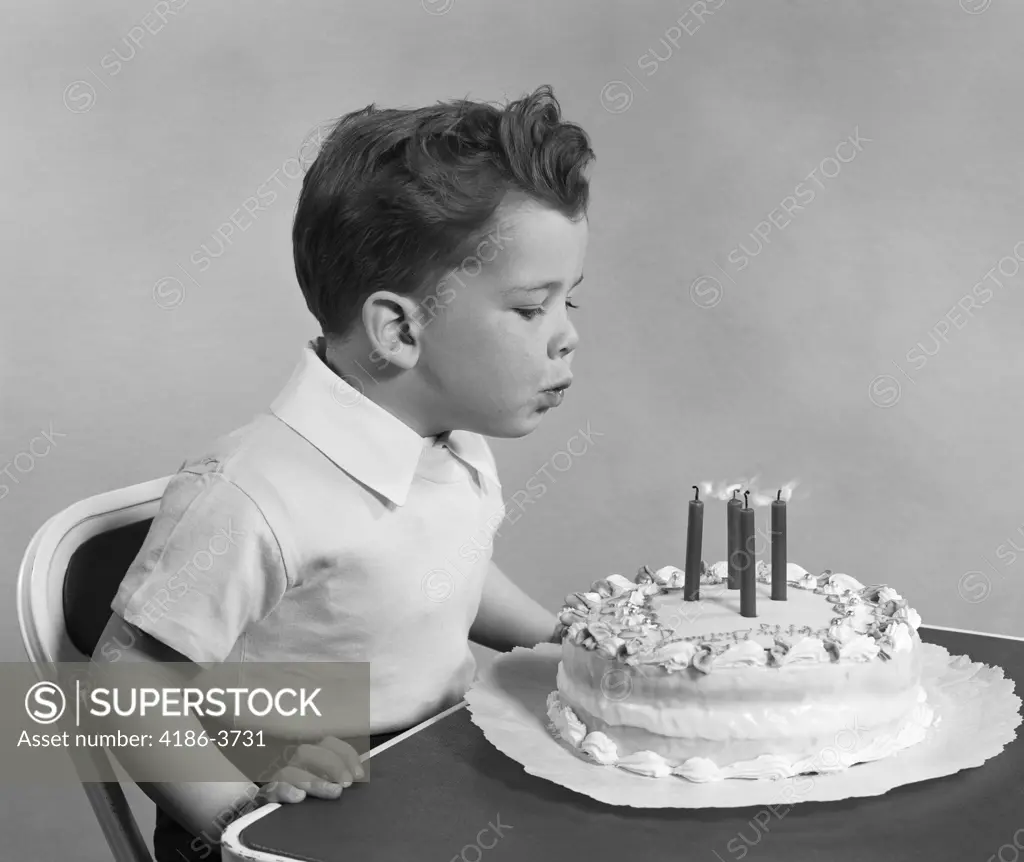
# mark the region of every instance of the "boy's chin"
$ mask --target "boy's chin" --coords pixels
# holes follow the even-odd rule
[[[538,427],[546,416],[551,413],[551,409],[540,409],[505,419],[491,427],[488,431],[484,432],[485,436],[500,438],[516,438],[528,435]]]

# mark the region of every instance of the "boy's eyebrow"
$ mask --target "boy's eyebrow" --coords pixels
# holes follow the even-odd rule
[[[560,286],[562,282],[558,281],[552,281],[541,284],[530,286],[515,286],[506,288],[502,291],[502,295],[507,295],[518,292],[525,292],[530,293],[538,291],[546,291],[552,288]],[[580,284],[584,279],[584,275],[582,274],[572,286],[573,288]]]

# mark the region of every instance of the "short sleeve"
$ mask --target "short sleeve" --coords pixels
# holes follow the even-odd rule
[[[110,607],[125,620],[202,666],[224,661],[249,626],[269,616],[287,589],[287,575],[280,547],[263,513],[249,496],[219,472],[195,472],[183,469],[170,480],[146,538]]]

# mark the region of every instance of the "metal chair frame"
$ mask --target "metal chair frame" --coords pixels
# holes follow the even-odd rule
[[[51,517],[33,536],[21,563],[17,585],[17,604],[19,624],[26,651],[39,679],[52,679],[54,667],[61,662],[87,662],[91,658],[79,650],[69,636],[64,610],[63,591],[70,560],[76,549],[92,537],[117,528],[153,518],[157,513],[163,492],[171,477],[162,478],[97,495],[78,502]],[[82,785],[116,862],[154,862],[120,784],[116,781],[87,781],[83,779]],[[100,774],[114,774],[112,756],[104,749],[90,749],[87,754]],[[81,770],[76,762],[76,770],[81,777]]]

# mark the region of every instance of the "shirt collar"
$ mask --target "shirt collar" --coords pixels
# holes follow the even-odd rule
[[[335,374],[318,354],[323,339],[315,339],[306,345],[289,381],[270,407],[271,412],[308,441],[340,468],[397,505],[405,504],[424,449],[437,444],[444,445],[452,454],[479,474],[500,485],[493,460],[486,442],[480,435],[462,430],[451,431],[434,438],[425,438]]]

